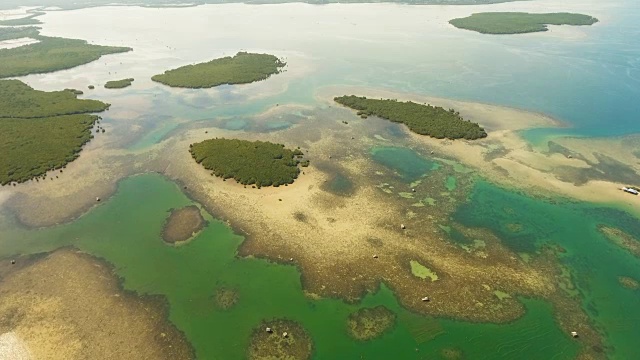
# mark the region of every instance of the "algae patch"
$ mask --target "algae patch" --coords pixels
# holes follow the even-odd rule
[[[414,260],[410,260],[411,271],[413,275],[422,279],[430,278],[432,282],[438,280],[438,275],[430,269],[426,267],[418,262]]]
[[[636,280],[630,277],[624,276],[619,276],[618,279],[619,283],[625,288],[629,289],[636,290],[640,288],[640,283]]]
[[[373,308],[363,308],[349,315],[347,322],[347,328],[349,335],[358,340],[370,340],[379,337],[386,331],[392,328],[396,320],[396,315],[390,310],[383,306],[377,306]]]
[[[299,360],[310,359],[313,351],[313,341],[302,326],[294,321],[281,319],[264,321],[253,330],[247,356],[251,360],[284,359]]]
[[[239,299],[239,295],[237,290],[225,287],[220,287],[215,291],[214,298],[214,302],[217,308],[223,310],[227,310],[231,308],[236,305]]]

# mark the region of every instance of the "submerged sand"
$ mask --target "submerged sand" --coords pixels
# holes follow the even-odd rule
[[[120,289],[117,279],[110,268],[101,261],[86,254],[69,249],[64,249],[36,258],[19,258],[16,265],[4,266],[9,262],[4,260],[0,266],[0,335],[0,359],[192,359],[194,354],[184,335],[168,322],[164,302],[158,298],[140,297]],[[5,354],[13,354],[9,357],[1,357]]]
[[[174,244],[187,241],[200,231],[207,224],[201,213],[200,208],[194,205],[177,209],[173,209],[167,219],[163,228],[162,235],[164,241],[170,244]]]

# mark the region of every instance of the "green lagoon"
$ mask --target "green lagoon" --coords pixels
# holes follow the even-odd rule
[[[304,296],[298,272],[294,266],[281,265],[258,259],[236,257],[236,248],[244,240],[223,223],[205,214],[209,225],[190,243],[176,248],[165,244],[160,235],[163,223],[170,209],[194,204],[175,184],[158,175],[140,175],[122,181],[115,196],[72,223],[43,230],[5,229],[0,244],[0,257],[38,253],[66,246],[74,246],[114,265],[117,275],[122,278],[124,288],[142,294],[156,294],[165,296],[169,305],[169,317],[194,345],[198,359],[243,358],[248,344],[251,330],[264,319],[286,318],[298,321],[311,335],[315,343],[314,359],[332,358],[336,353],[347,358],[370,358],[381,359],[394,357],[406,359],[441,358],[443,349],[459,350],[465,357],[477,359],[492,353],[492,358],[527,358],[534,348],[540,359],[569,358],[577,353],[578,345],[556,325],[549,305],[539,300],[523,299],[528,311],[525,316],[508,325],[478,324],[415,315],[399,306],[392,292],[383,285],[377,293],[367,295],[360,303],[350,305],[338,300],[328,299],[312,300]],[[399,320],[396,326],[381,338],[366,342],[353,341],[347,336],[346,321],[349,315],[359,308],[384,305],[398,315]],[[211,298],[219,287],[235,289],[238,294],[238,303],[227,311],[216,308]]]

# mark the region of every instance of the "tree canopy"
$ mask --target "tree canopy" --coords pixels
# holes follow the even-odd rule
[[[394,122],[406,124],[411,131],[423,135],[428,135],[435,138],[463,139],[472,140],[488,136],[484,129],[477,124],[464,119],[460,114],[453,109],[448,110],[437,106],[418,104],[410,101],[404,102],[389,99],[383,100],[372,99],[351,95],[333,98],[336,102],[353,109],[358,110],[358,114],[364,117],[374,115]]]
[[[134,80],[133,78],[127,78],[127,79],[108,81],[104,86],[105,88],[110,89],[117,89],[124,88],[130,86]]]
[[[162,74],[153,76],[152,80],[172,87],[195,88],[208,88],[226,84],[244,84],[267,79],[271,75],[279,73],[286,64],[274,55],[240,52],[232,57],[225,57],[217,59],[204,63],[184,66],[176,69],[166,71]]]
[[[194,159],[215,175],[224,179],[232,178],[243,185],[270,186],[278,186],[293,183],[300,171],[298,165],[301,161],[302,153],[299,149],[293,150],[287,149],[281,144],[259,141],[250,141],[234,139],[216,138],[197,143],[191,145],[190,151]]]
[[[37,28],[33,27],[26,28],[0,28],[0,39],[4,40],[28,37],[40,41],[36,43],[9,49],[0,49],[0,78],[12,77],[38,73],[47,73],[71,68],[97,60],[103,55],[126,52],[133,49],[126,47],[116,47],[95,45],[89,44],[83,40],[48,37],[40,35]]]
[[[448,22],[458,28],[465,29],[487,34],[512,34],[548,31],[547,25],[591,25],[599,21],[597,19],[588,15],[569,13],[543,13],[537,14],[518,12],[487,12],[485,13],[475,13],[470,16],[463,18],[452,19]]]
[[[0,80],[0,117],[7,118],[35,118],[56,116],[60,115],[81,114],[105,111],[110,105],[100,101],[84,99],[77,99],[76,94],[71,89],[59,91],[49,92],[35,90],[28,85],[18,80]]]
[[[70,90],[47,92],[35,90],[18,80],[0,80],[0,155],[0,184],[5,185],[11,182],[22,182],[45,175],[47,171],[61,168],[78,157],[83,145],[92,138],[91,130],[98,117],[89,113],[102,111],[108,108],[109,104],[94,100],[81,100],[76,98],[76,94]]]

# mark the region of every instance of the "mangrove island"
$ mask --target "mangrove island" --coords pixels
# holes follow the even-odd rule
[[[118,89],[125,88],[132,85],[132,82],[135,80],[132,78],[127,78],[127,79],[108,81],[104,86],[105,88],[110,89]]]
[[[246,185],[254,185],[259,188],[263,186],[279,186],[293,183],[300,171],[297,165],[302,162],[301,158],[303,154],[299,149],[289,150],[281,144],[259,141],[248,141],[235,139],[215,138],[190,145],[190,151],[194,159],[201,164],[214,175],[224,179],[233,178],[239,183]]]
[[[448,110],[437,106],[418,104],[410,101],[404,102],[389,99],[383,100],[372,99],[352,95],[348,96],[334,97],[335,102],[358,111],[358,115],[364,118],[373,115],[390,121],[407,125],[410,130],[421,135],[427,135],[436,138],[461,139],[472,140],[488,136],[484,129],[477,124],[464,119],[453,109]]]
[[[543,13],[537,14],[518,12],[488,12],[486,13],[475,13],[468,17],[452,19],[448,22],[457,28],[475,31],[485,34],[516,34],[548,31],[547,25],[591,25],[599,21],[597,19],[588,15],[569,13]]]
[[[91,130],[98,117],[89,113],[105,111],[110,105],[96,100],[79,100],[72,91],[67,90],[51,92],[37,91],[18,80],[0,80],[0,154],[0,184],[5,185],[12,182],[22,182],[42,176],[48,171],[61,168],[78,157],[83,145],[92,138]]]
[[[22,76],[31,74],[52,72],[71,68],[97,60],[104,55],[131,51],[133,49],[126,47],[117,47],[94,45],[90,44],[83,40],[42,36],[36,27],[29,27],[25,28],[0,28],[0,40],[9,40],[29,37],[39,42],[10,49],[0,49],[0,78]]]
[[[240,52],[232,57],[224,57],[207,62],[193,65],[189,65],[166,71],[162,74],[153,76],[152,80],[172,87],[193,88],[209,88],[226,84],[230,85],[235,84],[245,84],[267,79],[272,75],[279,73],[286,63],[274,56],[275,55]]]

